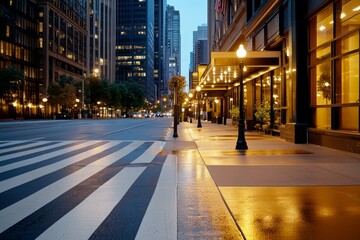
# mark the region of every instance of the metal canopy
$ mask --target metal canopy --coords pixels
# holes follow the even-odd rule
[[[198,69],[202,90],[224,90],[229,89],[239,84],[239,67],[241,59],[236,56],[236,52],[212,52],[210,64],[204,69]],[[281,59],[281,51],[249,51],[243,60],[245,68],[244,71],[244,82],[249,81],[267,72],[280,67]]]

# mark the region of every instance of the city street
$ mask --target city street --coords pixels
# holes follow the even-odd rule
[[[195,123],[181,122],[178,126],[178,138],[173,138],[172,118],[152,118],[148,119],[69,120],[61,121],[0,121],[0,239],[242,239],[255,240],[278,239],[320,240],[325,239],[360,239],[360,155],[308,144],[293,144],[260,132],[245,132],[249,150],[241,151],[235,150],[238,129],[232,126],[202,122],[202,128],[197,128]]]
[[[12,121],[0,122],[0,239],[122,239],[176,239],[176,159],[174,155],[161,153],[168,135],[171,120],[167,119],[145,119],[72,120],[50,121]]]

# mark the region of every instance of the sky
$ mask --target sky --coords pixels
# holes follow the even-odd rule
[[[193,31],[197,30],[197,27],[207,23],[207,0],[167,0],[168,5],[174,6],[175,10],[180,11],[181,50],[181,75],[185,77],[188,82],[189,75],[190,53],[193,49],[192,42],[193,44]]]

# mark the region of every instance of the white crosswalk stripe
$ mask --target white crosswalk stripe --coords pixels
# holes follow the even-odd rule
[[[0,239],[19,235],[19,228],[23,231],[35,231],[27,238],[50,239],[87,239],[91,237],[114,210],[122,204],[132,204],[123,197],[131,190],[132,192],[145,179],[156,177],[157,184],[152,191],[146,207],[146,212],[142,213],[138,231],[135,235],[139,239],[172,239],[176,238],[176,178],[176,156],[172,155],[166,156],[160,154],[165,143],[158,141],[151,142],[139,141],[107,141],[66,141],[56,142],[40,141],[35,144],[31,143],[32,147],[40,146],[29,151],[30,144],[18,141],[4,143],[0,145],[7,147],[2,149],[2,160],[8,164],[0,165],[0,172],[2,176],[0,182],[0,222]],[[37,219],[38,215],[34,213],[47,214],[48,208],[64,198],[67,194],[81,200],[72,203],[72,197],[60,204],[74,204],[69,210],[59,211],[61,215],[57,218],[52,219],[49,213],[50,223],[39,216],[38,222],[29,220],[35,226],[25,229],[20,227],[27,224],[28,219]],[[29,190],[29,186],[33,186],[34,190],[17,199],[14,194]],[[75,189],[80,187],[86,189],[88,186],[90,190],[84,191],[84,196],[79,196]],[[147,171],[160,166],[159,173],[146,175]],[[44,186],[37,189],[38,182],[47,181]],[[158,223],[153,220],[161,216]],[[69,156],[68,153],[75,151],[74,155]],[[19,153],[13,152],[20,149]],[[33,156],[38,152],[39,156]],[[12,153],[6,155],[7,151]],[[41,229],[36,232],[37,228]]]
[[[88,152],[82,153],[51,165],[31,171],[13,178],[8,179],[0,183],[0,192],[2,192],[25,183],[39,177],[52,172],[58,169],[74,163],[83,159],[91,154],[93,154],[97,152],[105,149],[108,147],[114,146],[116,143],[112,142],[98,148],[93,149]],[[129,152],[124,152],[127,153]]]
[[[8,160],[14,158],[22,156],[29,154],[35,153],[43,150],[47,150],[53,148],[61,146],[68,144],[68,142],[59,142],[61,143],[54,144],[50,146],[46,146],[40,147],[36,149],[28,150],[17,153],[9,154],[10,155],[5,155],[0,157],[0,161]],[[32,144],[30,145],[35,146],[39,145],[41,144]],[[20,150],[19,148],[15,148],[15,150]]]
[[[78,145],[72,146],[68,148],[51,152],[52,153],[48,153],[41,155],[36,156],[32,158],[29,158],[25,161],[16,162],[5,166],[0,169],[0,173],[21,167],[22,167],[39,162],[43,161],[48,159],[59,155],[67,152],[83,148],[92,144],[93,144],[93,141],[86,141],[88,142],[84,142]]]
[[[144,171],[145,167],[139,168],[126,168],[98,189],[74,209],[45,231],[38,239],[88,239],[96,229],[125,194],[131,186],[131,185],[138,177]],[[81,222],[82,227],[78,227],[78,222]],[[91,213],[88,209],[92,209]],[[107,204],[100,204],[104,202]],[[94,206],[98,206],[95,209]]]

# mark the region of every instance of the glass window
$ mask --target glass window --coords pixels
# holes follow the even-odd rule
[[[278,69],[274,71],[273,80],[273,97],[274,105],[273,103],[274,111],[274,124],[280,124],[281,120],[281,113],[280,109],[281,105],[281,69]]]
[[[340,114],[339,129],[344,130],[352,130],[357,131],[358,129],[359,122],[358,118],[359,112],[359,107],[354,107],[344,107],[340,108]]]
[[[331,129],[331,108],[316,108],[314,112],[313,119],[314,126],[315,128],[324,129]]]
[[[343,103],[354,103],[359,102],[359,55],[357,54],[352,54],[352,55],[345,57],[344,56],[341,60],[341,101]]]
[[[330,45],[326,45],[325,47],[319,48],[316,50],[316,60],[319,61],[329,58],[331,54],[331,50]]]
[[[331,71],[330,62],[325,62],[327,63],[320,64],[316,66],[316,104],[319,105],[324,105],[331,104],[331,94],[332,96],[331,89]]]
[[[358,0],[354,0],[346,1],[342,0],[342,7],[340,4],[340,9],[338,9],[336,17],[338,23],[336,27],[337,31],[336,30],[338,36],[345,33],[355,29],[358,29],[360,26],[360,4]]]
[[[349,52],[354,50],[359,49],[359,34],[358,32],[349,36],[344,37],[340,39],[336,42],[337,50],[336,54],[338,55]]]
[[[331,40],[332,40],[333,36],[333,26],[334,22],[333,17],[333,8],[331,4],[323,10],[317,15],[316,28],[316,40],[317,38],[316,45],[318,46],[322,44]]]

